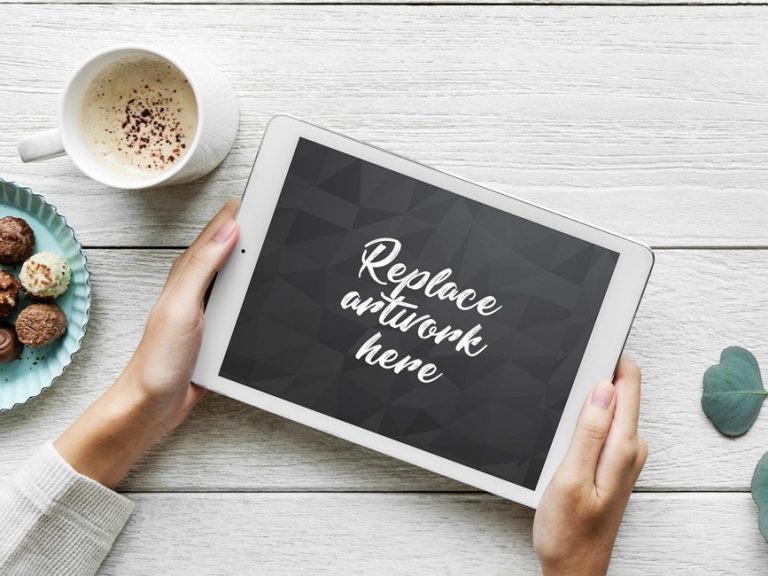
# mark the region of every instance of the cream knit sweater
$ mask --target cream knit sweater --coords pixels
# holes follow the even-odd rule
[[[95,574],[133,510],[133,503],[125,497],[78,473],[63,459],[49,442],[0,489],[0,574],[31,576],[86,575]]]

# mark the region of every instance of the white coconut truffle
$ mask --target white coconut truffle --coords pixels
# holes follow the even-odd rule
[[[27,293],[38,298],[56,298],[62,295],[68,289],[71,278],[71,271],[67,262],[58,254],[51,252],[40,252],[27,259],[23,264],[19,277],[20,282]]]

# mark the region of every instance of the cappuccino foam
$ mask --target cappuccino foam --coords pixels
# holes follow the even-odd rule
[[[160,58],[132,57],[112,63],[98,74],[87,89],[81,112],[81,125],[85,139],[94,155],[113,171],[122,175],[150,177],[168,170],[182,159],[191,147],[197,125],[197,107],[194,93],[183,73],[174,65]]]

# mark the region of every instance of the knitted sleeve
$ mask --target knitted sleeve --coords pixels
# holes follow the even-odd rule
[[[0,487],[0,575],[46,576],[63,574],[82,575],[95,574],[131,514],[134,505],[131,501],[91,479],[78,473],[60,456],[51,443],[47,443],[6,485]]]

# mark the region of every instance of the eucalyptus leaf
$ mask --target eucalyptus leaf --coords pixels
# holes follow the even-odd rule
[[[751,485],[752,496],[758,507],[758,523],[760,531],[768,543],[768,453],[765,453],[756,466]]]
[[[740,347],[729,347],[722,351],[719,364],[710,367],[704,375],[703,384],[702,407],[706,415],[721,434],[728,436],[740,436],[750,429],[758,415],[766,395],[757,361],[749,351]]]
[[[756,466],[751,485],[751,492],[754,500],[758,507],[768,509],[768,453],[765,453]]]
[[[759,509],[758,523],[759,529],[767,543],[768,541],[768,507]]]

